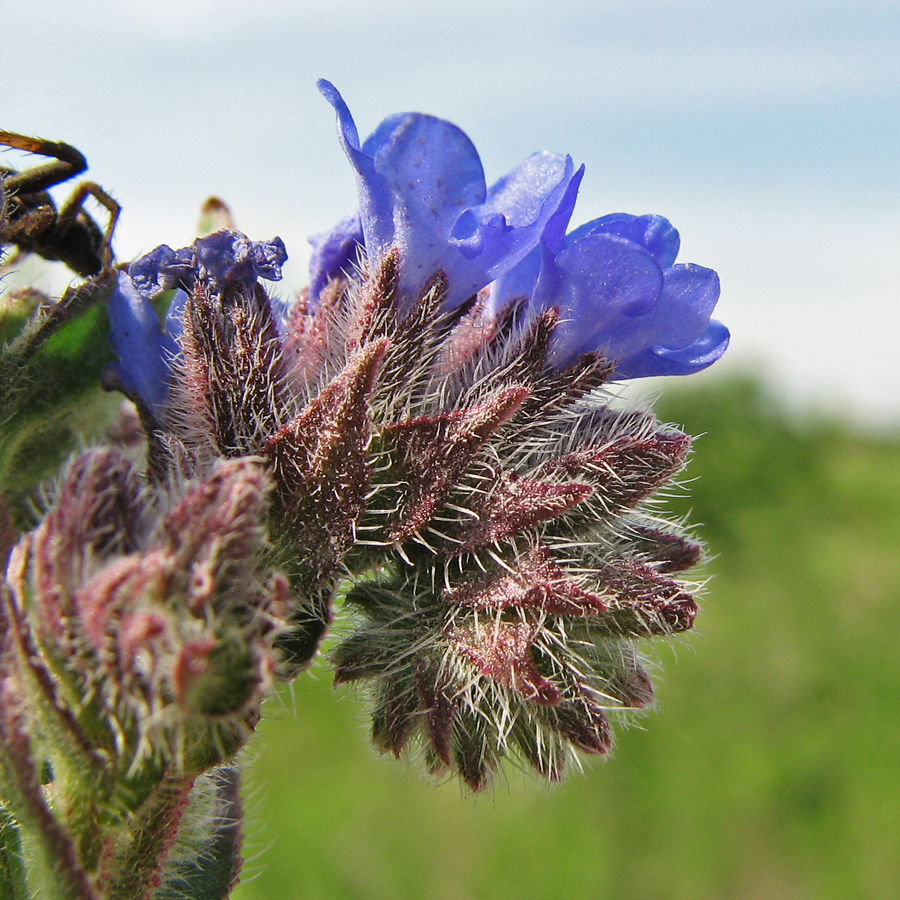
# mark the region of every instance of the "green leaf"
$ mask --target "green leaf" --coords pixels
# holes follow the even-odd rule
[[[101,391],[102,374],[115,360],[108,340],[109,324],[104,302],[108,295],[112,281],[88,283],[67,293],[59,302],[30,316],[16,337],[0,348],[0,490],[10,495],[14,507],[16,495],[23,495],[51,473],[82,438],[96,433],[107,422],[110,409],[120,402]],[[6,334],[18,328],[24,312],[7,304],[0,324]]]

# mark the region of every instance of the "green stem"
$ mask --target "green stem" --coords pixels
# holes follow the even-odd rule
[[[128,822],[127,834],[119,838],[102,865],[99,880],[104,900],[146,900],[160,881],[162,868],[175,840],[179,823],[187,805],[194,779],[175,773],[164,777],[144,804]]]
[[[22,844],[18,826],[6,809],[0,806],[0,900],[27,900],[30,896],[28,889],[26,871],[22,854]]]
[[[7,799],[22,827],[22,833],[34,854],[36,865],[35,870],[41,883],[40,891],[36,895],[47,900],[99,900],[80,864],[74,844],[47,804],[32,754],[29,736],[17,709],[17,698],[10,692],[8,682],[0,691],[0,744],[3,748],[3,784],[11,792]]]

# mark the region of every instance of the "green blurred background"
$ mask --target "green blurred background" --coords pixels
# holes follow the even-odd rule
[[[236,893],[237,900],[361,900],[546,898],[640,900],[900,898],[900,677],[900,432],[861,435],[824,416],[787,411],[753,380],[736,377],[667,390],[657,408],[661,416],[700,436],[687,474],[690,495],[670,502],[676,514],[689,514],[712,553],[703,574],[711,576],[694,636],[658,650],[657,708],[634,729],[619,729],[615,754],[551,789],[513,770],[492,794],[473,798],[452,782],[435,785],[420,778],[415,767],[375,755],[368,743],[363,705],[350,693],[332,690],[326,667],[319,665],[269,709],[254,747],[248,802],[252,812],[245,881]]]

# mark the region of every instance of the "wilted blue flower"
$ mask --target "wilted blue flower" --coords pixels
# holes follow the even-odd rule
[[[551,362],[562,369],[587,352],[598,352],[616,363],[615,378],[689,374],[708,366],[723,354],[730,338],[726,327],[709,319],[720,294],[718,276],[709,268],[675,263],[680,241],[678,233],[664,217],[614,214],[592,221],[565,235],[585,167],[575,170],[570,157],[538,152],[487,191],[478,154],[465,134],[448,122],[418,113],[388,117],[362,145],[347,105],[332,84],[320,80],[319,88],[337,112],[340,141],[355,171],[360,201],[360,212],[343,220],[330,232],[314,237],[309,296],[313,305],[330,277],[353,266],[360,245],[371,259],[381,258],[393,247],[400,251],[400,302],[408,305],[439,270],[448,281],[445,309],[453,309],[486,286],[491,286],[487,312],[497,314],[510,302],[526,300],[529,321],[554,306],[562,319],[553,337]]]
[[[400,249],[400,295],[404,302],[411,303],[435,272],[441,271],[448,281],[445,307],[453,309],[520,261],[534,247],[577,176],[570,157],[544,151],[536,153],[488,189],[478,154],[468,137],[452,123],[431,116],[413,113],[388,117],[361,146],[351,113],[338,91],[327,81],[319,80],[318,87],[337,112],[340,141],[355,172],[360,201],[360,231],[352,218],[343,221],[333,232],[315,239],[317,252],[311,273],[311,298],[324,278],[352,260],[357,233],[371,258],[381,257],[394,247]]]
[[[109,300],[110,339],[119,361],[113,369],[126,390],[140,396],[153,412],[158,414],[164,406],[168,392],[170,363],[179,353],[178,339],[183,329],[183,313],[188,291],[192,289],[198,278],[202,278],[209,291],[220,292],[227,286],[250,288],[261,278],[274,281],[281,278],[281,267],[288,256],[281,238],[256,243],[237,231],[223,230],[197,240],[189,247],[175,251],[163,244],[131,263],[126,272],[119,272],[116,286]],[[150,302],[161,292],[175,289],[162,322]]]

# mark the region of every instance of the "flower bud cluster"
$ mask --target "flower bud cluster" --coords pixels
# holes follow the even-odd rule
[[[608,711],[644,707],[653,695],[635,643],[689,629],[697,607],[685,587],[668,576],[696,563],[701,549],[676,528],[665,527],[641,505],[681,470],[689,448],[689,438],[643,412],[613,411],[602,391],[614,364],[599,353],[586,353],[562,369],[553,364],[552,349],[560,312],[552,308],[530,318],[514,303],[498,317],[479,299],[465,309],[446,310],[446,280],[438,272],[417,298],[402,302],[401,251],[393,250],[369,265],[362,278],[332,278],[314,306],[302,301],[285,315],[256,283],[213,279],[197,270],[191,284],[184,282],[178,356],[172,359],[165,404],[145,416],[157,435],[173,435],[196,459],[259,455],[274,483],[269,521],[275,557],[292,581],[292,630],[279,644],[287,659],[298,665],[308,660],[342,586],[359,624],[333,651],[337,682],[364,681],[372,686],[375,744],[399,755],[411,741],[423,744],[430,769],[457,771],[474,790],[483,787],[505,755],[524,759],[549,778],[559,779],[572,752],[605,753],[612,741]],[[120,298],[114,296],[110,310],[116,322]]]
[[[266,542],[263,514],[271,485],[260,459],[217,460],[203,478],[174,477],[165,483],[149,484],[136,464],[120,449],[102,447],[87,451],[68,465],[44,520],[12,548],[3,587],[3,742],[8,756],[4,799],[21,822],[33,825],[54,852],[75,896],[136,896],[159,879],[162,866],[175,839],[196,778],[233,756],[256,724],[277,664],[275,645],[288,608],[286,579],[261,563]],[[38,779],[42,771],[52,787],[42,792]]]

